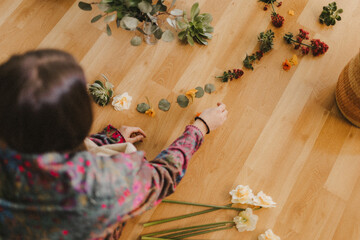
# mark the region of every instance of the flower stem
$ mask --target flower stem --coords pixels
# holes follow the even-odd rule
[[[229,223],[234,223],[232,222],[217,222],[219,223],[215,223],[200,225],[192,226],[188,227],[173,229],[165,230],[157,232],[146,234],[142,235],[148,237],[149,237],[158,235],[163,234],[174,232],[184,231],[185,230],[201,228],[206,227],[223,226]]]
[[[202,204],[187,202],[182,201],[168,200],[164,200],[161,202],[170,203],[178,204],[189,205],[197,206],[208,207],[220,209],[225,209],[241,211],[245,211],[245,209],[241,208],[235,208],[228,206],[218,206],[214,205]]]
[[[204,234],[212,232],[224,230],[233,228],[234,225],[227,227],[217,228],[210,230],[203,231],[189,234],[181,236],[178,238],[173,238],[176,239],[183,239],[195,236]]]
[[[147,227],[164,223],[178,220],[195,216],[211,212],[218,210],[220,209],[218,208],[213,208],[209,209],[201,211],[188,214],[178,216],[170,218],[154,221],[148,222],[143,224],[144,227]],[[229,204],[225,206],[231,206],[231,204]]]
[[[304,43],[299,43],[298,41],[291,38],[290,37],[290,41],[297,43],[301,45],[308,46],[306,47],[314,48],[312,46]]]
[[[141,240],[172,240],[167,238],[163,238],[151,237],[143,236],[142,235]]]
[[[277,14],[276,13],[275,9],[273,5],[273,1],[271,1],[271,4],[273,12],[273,13]]]

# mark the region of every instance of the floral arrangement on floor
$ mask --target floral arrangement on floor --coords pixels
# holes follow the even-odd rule
[[[272,9],[271,18],[272,23],[275,27],[279,28],[282,27],[283,24],[285,20],[283,16],[282,16],[277,13],[276,12],[274,5],[274,3],[277,3],[277,7],[280,7],[282,4],[282,2],[278,2],[275,0],[259,0],[260,2],[264,2],[266,5],[264,7],[265,12],[268,8],[268,5],[270,5]]]
[[[321,24],[325,24],[328,26],[337,24],[336,23],[336,21],[340,21],[341,20],[341,16],[339,14],[343,13],[343,9],[337,9],[337,5],[336,2],[331,2],[333,3],[329,3],[328,6],[324,6],[323,9],[323,10],[319,17],[319,20]]]
[[[211,14],[207,13],[200,14],[199,4],[197,2],[191,7],[190,18],[187,17],[186,11],[177,9],[171,10],[177,0],[173,0],[169,8],[164,4],[164,0],[159,0],[155,3],[151,0],[129,0],[125,1],[111,0],[100,0],[102,1],[89,3],[81,1],[78,4],[79,8],[85,11],[91,11],[95,4],[103,13],[96,16],[91,19],[91,23],[96,22],[103,18],[106,25],[107,34],[110,36],[112,33],[109,23],[116,22],[116,27],[131,31],[138,31],[143,34],[146,42],[150,44],[155,44],[157,39],[162,39],[163,41],[170,42],[174,40],[174,33],[169,30],[163,30],[159,23],[160,16],[164,15],[168,16],[167,21],[175,30],[179,29],[178,38],[185,43],[192,45],[196,42],[200,44],[207,45],[207,40],[212,38],[212,33],[214,29],[211,25],[212,19]],[[130,42],[133,46],[137,46],[142,43],[142,39],[138,36],[134,36]]]
[[[242,69],[234,69],[231,71],[232,70],[224,71],[222,76],[218,76],[214,77],[217,78],[221,79],[221,82],[225,82],[232,81],[234,79],[239,79],[244,73]]]
[[[232,221],[224,221],[200,225],[190,226],[182,228],[171,229],[145,234],[141,236],[141,240],[160,240],[179,239],[183,239],[208,233],[218,231],[234,228],[234,227],[240,232],[255,230],[258,219],[258,216],[252,212],[264,208],[271,208],[276,207],[276,204],[271,197],[267,195],[261,190],[256,196],[249,186],[240,185],[230,192],[232,203],[224,206],[220,206],[179,201],[169,200],[164,200],[161,202],[166,203],[208,207],[209,209],[197,212],[160,220],[149,222],[144,224],[144,227],[148,227],[195,216],[223,209],[232,210],[239,212],[233,219]],[[258,240],[280,240],[280,238],[273,233],[271,229],[268,229],[265,233],[258,236]],[[244,207],[233,207],[232,204],[240,204]]]
[[[113,84],[109,82],[108,78],[103,74],[100,75],[105,79],[105,83],[104,83],[99,80],[95,80],[95,82],[93,84],[89,85],[88,86],[89,93],[92,98],[98,105],[102,106],[102,107],[107,105],[110,101],[111,98],[113,94],[113,88],[114,88]]]
[[[320,39],[314,39],[310,40],[311,44],[311,45],[302,42],[305,40],[309,40],[309,32],[306,31],[302,29],[299,29],[299,34],[294,38],[294,34],[290,32],[284,35],[284,39],[288,44],[292,44],[294,45],[294,49],[300,49],[303,55],[307,55],[310,51],[311,49],[313,56],[318,56],[326,53],[329,48],[327,44],[324,42],[320,41]]]
[[[254,70],[253,65],[253,64],[256,60],[260,60],[263,57],[264,53],[269,52],[273,47],[274,32],[270,29],[269,30],[265,32],[261,32],[258,37],[259,46],[260,50],[256,52],[251,55],[246,55],[246,56],[243,62],[244,67],[249,69]]]

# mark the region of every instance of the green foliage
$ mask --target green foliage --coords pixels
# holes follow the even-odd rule
[[[131,40],[130,42],[132,44],[130,45],[137,46],[141,45],[142,41],[142,39],[138,36],[134,36]]]
[[[250,55],[246,54],[246,58],[243,60],[243,64],[245,68],[249,69],[254,70],[253,65],[252,66],[253,62],[257,59],[256,58],[254,54],[249,56]]]
[[[100,80],[96,80],[93,84],[89,85],[89,92],[91,96],[96,103],[101,106],[105,106],[109,103],[111,98],[113,94],[113,84],[111,84],[108,80],[105,75],[102,74],[103,77],[106,81],[104,85]]]
[[[207,13],[200,14],[199,4],[195,3],[191,8],[190,19],[187,19],[185,11],[183,16],[185,17],[177,19],[177,27],[181,30],[178,34],[178,38],[184,42],[186,42],[193,46],[195,42],[204,45],[208,45],[207,39],[212,39],[212,33],[215,29],[210,25],[213,19],[211,14]]]
[[[140,103],[139,105],[138,103],[136,110],[141,113],[145,113],[146,111],[150,109],[150,108],[149,104],[145,103]]]
[[[212,84],[206,84],[204,88],[205,92],[210,94],[214,92],[216,89],[214,85]]]
[[[261,50],[264,54],[265,53],[269,51],[273,48],[273,40],[275,36],[274,37],[274,33],[270,28],[269,30],[265,32],[261,32],[258,37],[258,40],[260,44],[260,52]]]
[[[178,103],[180,107],[185,108],[187,107],[189,103],[189,99],[184,95],[179,95],[177,98],[177,103]]]
[[[295,36],[290,32],[284,35],[284,40],[289,44],[293,43],[292,42],[292,38]]]
[[[341,16],[339,14],[343,13],[343,9],[337,9],[336,1],[331,3],[327,5],[329,6],[324,6],[321,15],[319,16],[319,20],[321,24],[325,24],[328,26],[337,24],[336,23],[336,21],[340,21],[341,20]]]
[[[158,104],[158,108],[163,111],[165,111],[165,112],[169,110],[171,106],[170,102],[165,99],[161,99]]]
[[[271,4],[277,1],[275,0],[260,0],[258,1],[263,2],[267,4]]]
[[[197,91],[195,95],[196,98],[200,98],[204,96],[204,89],[203,88],[199,86],[199,87],[194,88],[197,90]]]

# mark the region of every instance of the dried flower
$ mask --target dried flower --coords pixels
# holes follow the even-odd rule
[[[282,2],[279,2],[277,6],[278,7],[282,6]]]
[[[153,108],[148,109],[145,113],[147,115],[151,117],[154,117],[156,114]]]
[[[285,20],[284,17],[274,12],[271,17],[272,21],[272,24],[276,27],[278,28],[282,27],[283,24]]]
[[[339,14],[343,13],[343,9],[337,9],[336,1],[331,3],[327,5],[329,6],[324,6],[321,15],[319,16],[319,20],[321,24],[325,24],[324,23],[328,26],[337,24],[336,23],[336,21],[340,21],[341,19],[340,15]]]
[[[112,105],[114,106],[115,110],[119,111],[129,109],[132,101],[132,97],[126,92],[124,94],[118,95],[113,98]]]
[[[289,10],[288,13],[289,15],[294,16],[295,14],[294,10]]]
[[[309,53],[310,49],[310,47],[306,46],[302,46],[301,49],[301,51],[303,55],[307,55]]]
[[[253,201],[253,205],[258,206],[262,206],[260,207],[267,208],[276,207],[276,203],[272,200],[272,198],[261,191],[257,194],[258,195],[254,197]]]
[[[224,72],[222,76],[216,76],[216,78],[220,78],[222,82],[228,82],[229,80],[232,81],[233,79],[237,79],[241,77],[244,73],[243,70],[239,69],[234,69],[231,71],[232,70],[224,71]]]
[[[194,100],[196,93],[199,91],[195,89],[192,89],[188,91],[185,93],[185,95],[189,100],[193,101],[193,98]]]
[[[281,240],[279,236],[275,235],[271,229],[269,229],[265,231],[265,234],[261,234],[258,236],[258,240]]]
[[[234,217],[234,219],[233,220],[236,225],[236,229],[237,228],[239,232],[247,231],[251,231],[255,230],[258,219],[258,216],[253,214],[253,212],[251,208],[247,208],[245,211],[241,211],[238,216]]]
[[[244,186],[242,185],[238,185],[235,189],[230,192],[231,197],[232,195],[232,199],[231,201],[232,203],[251,204],[253,203],[254,195],[252,191],[248,185]]]
[[[291,65],[289,61],[286,59],[283,63],[282,65],[284,70],[287,71],[291,69]]]
[[[293,55],[293,57],[288,61],[292,64],[290,65],[298,65],[298,59],[296,55]]]
[[[329,48],[327,44],[323,42],[322,42],[318,39],[315,39],[311,40],[311,47],[312,47],[311,49],[314,57],[315,56],[316,56],[326,53],[326,52],[328,49]]]

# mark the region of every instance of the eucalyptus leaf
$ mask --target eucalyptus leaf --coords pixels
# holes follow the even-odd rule
[[[166,20],[169,25],[176,29],[177,25],[176,27],[176,20],[174,19],[172,19],[168,17]]]
[[[110,27],[107,23],[106,27],[107,35],[110,36],[112,35],[112,32]]]
[[[91,23],[95,23],[96,22],[100,19],[101,19],[102,15],[100,14],[91,19]]]
[[[150,107],[147,103],[140,103],[139,105],[138,103],[136,110],[141,113],[144,113],[151,108]]]
[[[171,11],[170,14],[174,16],[183,16],[184,12],[184,11],[179,9],[175,9]]]
[[[117,16],[116,14],[111,14],[113,15],[108,15],[104,18],[104,22],[107,23],[109,23],[116,20]]]
[[[124,26],[128,29],[131,30],[135,30],[139,22],[139,20],[133,17],[131,17],[125,16],[127,17],[123,17],[121,21],[120,26]]]
[[[92,9],[92,8],[91,4],[84,2],[80,1],[78,4],[79,8],[85,11],[91,11]]]
[[[163,32],[161,39],[166,42],[170,42],[174,40],[174,34],[169,30],[167,30]]]
[[[185,108],[187,107],[189,103],[189,99],[184,95],[179,95],[177,98],[177,103],[178,103],[180,107]]]
[[[177,0],[172,0],[172,2],[170,6],[171,9],[174,5],[176,1]]]
[[[169,110],[171,105],[170,102],[165,99],[161,99],[159,102],[158,107],[160,110],[165,111],[165,112]]]
[[[161,39],[163,34],[163,30],[162,32],[161,28],[158,28],[154,33],[155,38],[157,39]]]
[[[134,36],[131,40],[130,42],[132,44],[130,45],[137,46],[141,45],[142,41],[141,37],[137,36]]]
[[[152,10],[152,6],[149,2],[142,0],[144,1],[142,1],[138,4],[138,8],[139,8],[141,12],[146,13],[150,13]]]
[[[111,6],[108,4],[104,3],[100,3],[97,5],[98,7],[101,11],[106,12]]]
[[[205,92],[210,94],[216,90],[215,86],[212,84],[206,84],[204,88]]]
[[[204,96],[204,89],[203,88],[199,86],[199,87],[194,88],[197,90],[197,91],[195,95],[196,98],[200,98]]]

